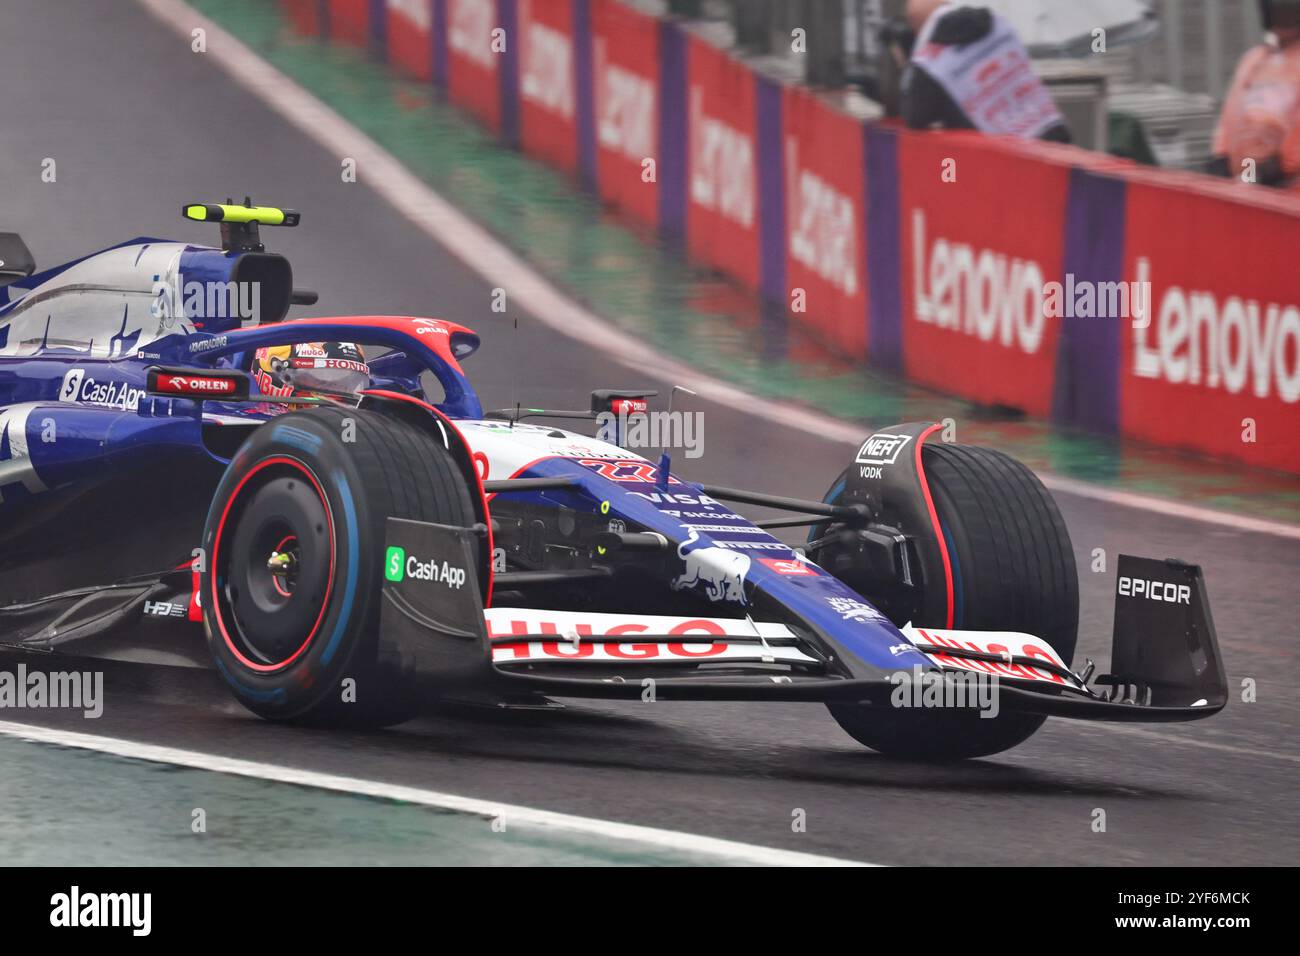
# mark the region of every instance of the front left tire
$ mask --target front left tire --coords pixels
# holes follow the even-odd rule
[[[263,718],[333,726],[384,726],[410,719],[420,707],[417,689],[378,653],[386,518],[393,517],[467,527],[476,522],[470,492],[450,453],[430,430],[376,412],[342,407],[322,407],[286,414],[258,428],[234,456],[213,497],[203,536],[205,569],[201,575],[201,598],[209,648],[218,669],[238,700]]]

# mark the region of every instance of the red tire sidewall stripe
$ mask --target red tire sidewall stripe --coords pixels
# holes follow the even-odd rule
[[[944,572],[946,596],[946,629],[952,629],[954,625],[954,581],[950,556],[945,538],[938,517],[934,501],[922,463],[922,452],[924,443],[933,433],[942,429],[943,425],[935,424],[924,431],[917,440],[915,464],[925,502],[940,551]]]

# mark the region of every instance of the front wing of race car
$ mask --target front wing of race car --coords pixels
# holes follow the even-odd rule
[[[902,683],[940,681],[952,687],[979,681],[996,688],[999,708],[1071,718],[1139,722],[1193,721],[1219,712],[1227,702],[1226,679],[1200,568],[1176,561],[1120,556],[1110,673],[1093,679],[1094,664],[1074,672],[1043,642],[1030,635],[908,627],[881,632],[901,650],[921,650],[931,666],[891,672],[863,662],[832,635],[798,626],[740,618],[672,618],[512,608],[483,609],[480,591],[453,569],[474,567],[474,530],[389,518],[381,642],[387,664],[414,676],[437,697],[484,701],[517,701],[539,696],[719,700],[839,701],[890,707]],[[978,706],[979,695],[949,695],[960,706]]]

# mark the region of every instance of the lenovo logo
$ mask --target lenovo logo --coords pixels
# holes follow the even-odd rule
[[[575,109],[571,42],[564,34],[541,23],[533,22],[528,24],[524,37],[525,41],[522,48],[520,85],[523,98],[567,120],[572,119]]]
[[[746,133],[704,112],[702,88],[693,86],[690,93],[690,138],[692,153],[690,176],[690,193],[692,201],[702,208],[713,211],[745,228],[751,228],[755,217],[756,168],[752,140]]]
[[[1011,257],[991,249],[980,248],[938,237],[927,245],[925,213],[919,209],[912,210],[914,316],[915,320],[1033,355],[1038,353],[1046,332],[1045,285],[1042,267],[1034,260]]]
[[[1197,386],[1264,399],[1275,395],[1286,403],[1300,402],[1300,307],[1290,303],[1266,302],[1234,295],[1223,298],[1210,291],[1171,286],[1164,288],[1154,322],[1133,325],[1133,372],[1137,377],[1163,380],[1171,384]],[[1151,266],[1149,259],[1139,258],[1137,266],[1138,282],[1150,282]]]

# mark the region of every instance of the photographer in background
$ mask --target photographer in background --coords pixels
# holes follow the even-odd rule
[[[1271,36],[1244,54],[1223,107],[1214,140],[1211,173],[1233,177],[1243,175],[1254,163],[1254,183],[1300,191],[1300,0],[1261,0],[1264,26]]]
[[[907,0],[906,21],[887,24],[880,34],[886,53],[881,72],[881,94],[890,115],[899,115],[910,128],[976,129],[986,133],[1070,143],[1069,131],[1047,88],[1034,73],[1028,54],[1010,22],[987,9],[934,0]]]

